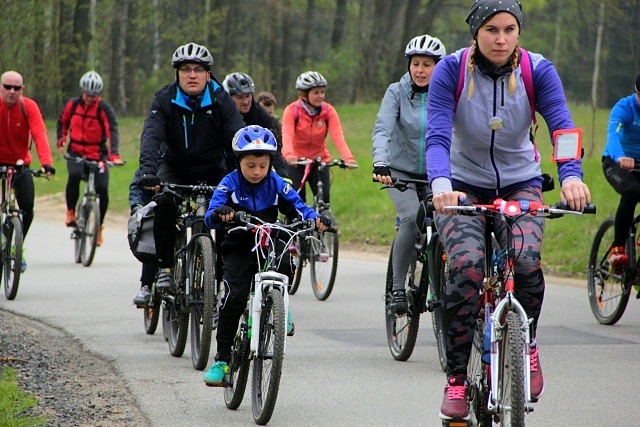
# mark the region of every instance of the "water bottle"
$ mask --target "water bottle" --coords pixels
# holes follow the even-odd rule
[[[492,312],[491,308],[488,304],[485,308],[485,327],[483,344],[483,348],[482,361],[487,364],[491,363],[490,357],[491,339],[491,327],[492,321],[491,316]]]

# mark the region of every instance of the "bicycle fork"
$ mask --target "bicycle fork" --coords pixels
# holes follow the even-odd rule
[[[273,271],[256,273],[254,280],[255,286],[255,291],[251,293],[249,303],[250,307],[248,324],[249,326],[250,350],[254,355],[259,349],[259,344],[261,324],[261,315],[267,292],[271,289],[277,289],[283,295],[284,307],[285,331],[289,307],[288,278],[286,275]],[[285,335],[285,353],[286,351],[286,333]]]
[[[503,337],[504,326],[500,323],[506,311],[513,311],[520,317],[522,326],[520,326],[525,338],[524,367],[524,389],[526,402],[531,402],[530,371],[530,329],[533,319],[529,318],[521,304],[519,303],[511,291],[508,291],[504,297],[498,303],[490,317],[490,357],[492,370],[490,370],[491,382],[490,398],[487,404],[488,411],[496,411],[501,403],[502,399],[499,388],[500,364],[500,356],[499,347],[500,341],[505,338]]]

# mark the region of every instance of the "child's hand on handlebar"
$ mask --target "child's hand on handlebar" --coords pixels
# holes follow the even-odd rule
[[[231,206],[220,206],[216,208],[215,207],[214,214],[223,222],[231,222],[233,219],[235,215],[233,208],[229,207]]]
[[[315,221],[316,225],[316,228],[318,232],[323,232],[327,230],[331,225],[331,219],[325,216],[321,215],[321,216],[317,217]]]
[[[451,215],[456,213],[455,211],[445,210],[445,206],[457,206],[461,203],[463,203],[467,196],[465,193],[457,191],[448,191],[433,196],[432,201],[435,209],[438,213]]]

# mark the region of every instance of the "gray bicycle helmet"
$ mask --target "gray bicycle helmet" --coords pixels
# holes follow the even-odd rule
[[[81,78],[79,82],[79,87],[86,93],[94,96],[99,94],[103,88],[103,81],[100,75],[96,71],[91,70],[84,74]]]
[[[177,69],[184,63],[197,63],[203,65],[208,70],[210,70],[213,64],[213,59],[208,49],[195,43],[188,43],[177,48],[172,57],[172,66]]]
[[[439,39],[426,34],[420,36],[414,37],[407,45],[405,49],[405,56],[410,57],[416,55],[429,56],[434,58],[436,62],[446,56],[446,49]]]
[[[315,87],[327,87],[327,80],[319,72],[313,71],[308,71],[303,73],[297,78],[295,86],[296,90],[307,90],[311,89]]]
[[[255,90],[255,86],[253,81],[251,77],[247,74],[238,72],[233,72],[235,73],[228,74],[223,81],[222,84],[226,92],[227,92],[231,95],[236,95],[248,93],[253,93]]]

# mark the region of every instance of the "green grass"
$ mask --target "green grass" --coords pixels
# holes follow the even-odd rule
[[[44,425],[45,421],[40,417],[34,417],[26,415],[29,409],[34,408],[37,403],[37,399],[33,396],[21,390],[17,382],[15,371],[11,368],[3,368],[0,372],[0,427],[31,427]]]
[[[331,188],[332,208],[339,222],[342,242],[389,246],[395,233],[394,224],[395,213],[391,201],[379,185],[371,182],[371,135],[379,104],[342,105],[337,107],[344,130],[346,139],[360,167],[356,170],[333,169],[333,184]],[[577,126],[583,129],[585,153],[594,153],[584,159],[585,182],[589,185],[593,203],[597,205],[598,212],[596,216],[567,217],[547,222],[543,251],[543,264],[548,271],[561,275],[584,276],[591,240],[600,222],[615,212],[619,197],[606,181],[602,172],[600,159],[606,136],[606,128],[609,110],[598,110],[594,135],[592,139],[592,113],[589,107],[572,105],[573,118]],[[121,136],[121,156],[128,162],[124,167],[110,169],[110,210],[128,212],[128,186],[138,163],[139,140],[143,118],[124,118],[119,121]],[[537,134],[537,144],[542,156],[543,170],[556,177],[556,190],[545,194],[546,203],[560,201],[556,167],[551,161],[551,148],[548,132],[543,120],[539,117],[540,125]],[[54,160],[58,172],[56,179],[48,182],[41,180],[36,181],[38,195],[63,192],[66,181],[66,164],[56,149]],[[51,142],[55,141],[55,122],[47,122]],[[338,152],[330,141],[330,151],[337,157]]]

